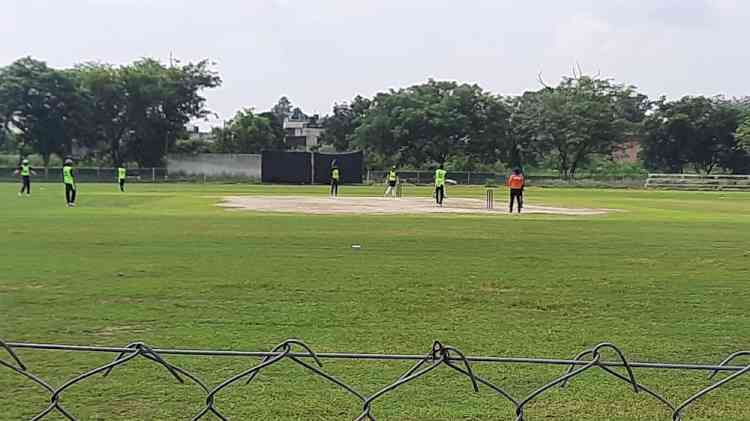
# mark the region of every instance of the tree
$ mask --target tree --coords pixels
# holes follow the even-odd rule
[[[737,149],[732,167],[732,172],[746,174],[750,173],[750,110],[743,110],[743,114],[739,126],[736,131]]]
[[[150,59],[143,59],[120,69],[121,77],[127,94],[125,106],[129,128],[124,150],[129,158],[146,167],[162,165],[164,158],[179,137],[184,134],[186,124],[193,119],[204,118],[211,113],[205,107],[205,99],[201,94],[201,90],[219,86],[222,80],[209,68],[209,64],[206,60],[193,64],[166,67],[156,60]]]
[[[286,148],[284,143],[285,133],[283,125],[284,121],[271,111],[268,111],[258,114],[258,116],[267,119],[270,125],[274,137],[274,141],[277,149],[282,149]]]
[[[120,166],[124,162],[122,143],[132,129],[128,107],[128,94],[121,69],[107,64],[93,63],[87,63],[76,67],[74,71],[82,87],[88,95],[92,111],[88,131],[93,143],[100,155],[108,155],[113,165]]]
[[[291,115],[292,111],[292,104],[290,100],[286,96],[282,96],[279,100],[276,105],[274,105],[270,111],[272,113],[276,116],[276,118],[282,122]]]
[[[332,114],[323,120],[324,133],[321,137],[320,142],[324,144],[330,144],[338,151],[346,151],[351,149],[350,145],[356,129],[361,123],[362,118],[371,105],[371,101],[358,95],[354,99],[351,104],[334,104]]]
[[[733,171],[741,170],[746,152],[742,146],[740,137],[737,136],[741,121],[742,113],[736,106],[720,98],[709,98],[708,97],[685,97],[677,101],[669,102],[662,98],[658,103],[654,113],[647,118],[645,126],[646,134],[643,144],[642,156],[647,167],[654,169],[664,169],[674,172],[683,172],[686,165],[692,165],[695,171],[709,174],[718,167]]]
[[[736,138],[736,132],[739,126],[741,117],[740,111],[721,99],[717,99],[712,102],[709,115],[702,115],[692,122],[697,131],[692,143],[689,156],[697,172],[702,172],[709,174],[718,167],[731,171],[735,170],[737,165],[741,165],[741,157],[737,154],[741,154],[741,149]]]
[[[505,101],[510,111],[510,115],[508,119],[508,133],[507,142],[500,152],[499,160],[512,168],[522,168],[526,165],[531,165],[538,164],[543,158],[545,152],[539,143],[534,142],[536,126],[530,123],[528,120],[530,116],[528,111],[537,106],[538,101],[537,92],[527,92],[520,96],[509,98]]]
[[[688,116],[675,113],[673,108],[663,98],[657,102],[655,112],[644,121],[644,129],[645,135],[641,143],[642,149],[640,153],[646,167],[653,170],[664,170],[674,173],[682,173],[689,160],[687,151],[688,145],[689,127]]]
[[[215,151],[223,153],[259,153],[265,150],[276,150],[285,148],[283,137],[279,137],[279,133],[273,126],[272,122],[269,118],[254,114],[251,109],[246,109],[237,113],[228,123],[225,128],[217,130],[216,136]]]
[[[334,104],[332,114],[324,119],[323,126],[326,129],[320,139],[320,143],[332,145],[337,151],[344,151],[348,150],[355,127],[354,122],[355,118],[351,108],[346,104]]]
[[[22,144],[41,155],[46,166],[49,162],[51,155],[56,154],[61,156],[71,154],[75,137],[83,133],[81,129],[85,121],[86,100],[78,89],[74,75],[69,72],[56,70],[48,67],[44,62],[27,57],[23,58],[0,70],[0,113],[6,131],[17,131]]]
[[[735,107],[739,110],[740,116],[740,120],[736,134],[736,138],[740,147],[744,150],[750,153],[750,97],[745,97],[735,102]]]
[[[171,151],[172,153],[183,154],[194,154],[211,153],[213,149],[213,144],[202,139],[192,139],[188,138],[186,139],[182,138],[177,140],[174,146]]]
[[[736,136],[739,144],[742,149],[750,153],[750,112],[744,116],[740,125],[737,130]]]
[[[205,118],[209,113],[200,91],[220,85],[221,79],[210,69],[207,61],[167,67],[152,59],[144,59],[127,66],[117,68],[106,64],[90,63],[81,65],[71,70],[58,70],[50,68],[43,62],[25,57],[0,70],[0,122],[7,133],[17,133],[23,148],[41,154],[46,165],[53,153],[61,156],[71,154],[75,146],[84,147],[110,157],[113,164],[118,165],[125,160],[134,160],[143,166],[161,165],[164,157],[191,119]]]
[[[6,129],[1,119],[0,121],[0,151],[8,151],[11,143],[11,137],[10,133]]]
[[[376,95],[354,134],[354,145],[386,157],[386,161],[417,166],[435,163],[442,164],[453,157],[469,156],[475,161],[493,161],[496,157],[496,145],[504,142],[497,140],[506,134],[496,130],[499,123],[507,117],[507,109],[500,99],[482,90],[479,86],[431,80],[424,84]]]
[[[519,137],[515,141],[515,146],[532,150],[536,153],[548,155],[557,162],[557,167],[562,177],[574,177],[576,172],[591,154],[610,154],[614,148],[622,143],[627,135],[638,131],[648,106],[647,97],[636,92],[635,87],[616,84],[609,80],[580,75],[570,78],[564,78],[557,87],[545,87],[539,91],[525,94],[517,101],[512,119],[512,132]]]

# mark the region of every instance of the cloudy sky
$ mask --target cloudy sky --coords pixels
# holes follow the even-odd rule
[[[122,64],[147,55],[167,61],[171,52],[183,61],[210,58],[225,81],[222,87],[207,94],[210,108],[226,119],[242,106],[267,110],[283,94],[309,113],[327,113],[334,102],[347,101],[357,94],[368,96],[387,89],[422,82],[429,78],[476,82],[489,91],[512,95],[538,88],[537,75],[540,71],[549,84],[568,74],[576,61],[586,71],[636,85],[650,96],[678,97],[687,94],[750,95],[750,0],[273,0],[4,0],[0,12],[0,66],[29,54],[59,68],[83,61],[99,61]]]

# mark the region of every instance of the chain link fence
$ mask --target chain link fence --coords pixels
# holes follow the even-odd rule
[[[582,175],[573,179],[562,179],[558,175],[540,174],[525,174],[527,185],[541,187],[565,186],[588,187],[618,187],[639,188],[644,186],[647,176],[627,174],[617,175]],[[507,176],[490,172],[464,172],[448,171],[447,178],[461,185],[486,185],[491,186],[504,185]],[[405,183],[419,185],[428,185],[434,183],[434,171],[398,171],[399,179]],[[367,183],[376,184],[384,182],[388,171],[368,170],[366,179]]]
[[[337,388],[346,393],[360,409],[355,421],[369,420],[375,421],[378,407],[386,396],[407,384],[415,383],[437,370],[450,371],[466,379],[467,388],[479,393],[480,388],[491,391],[496,398],[512,404],[513,412],[510,416],[517,421],[527,421],[526,409],[534,402],[554,388],[563,388],[570,382],[595,370],[627,385],[634,393],[653,400],[667,410],[673,421],[687,420],[690,407],[699,400],[750,371],[750,366],[733,365],[738,358],[750,356],[750,352],[737,352],[715,365],[631,362],[620,349],[611,343],[603,343],[579,353],[572,359],[548,359],[468,356],[459,350],[436,341],[424,355],[333,353],[317,353],[299,339],[288,339],[267,352],[170,349],[153,348],[142,342],[132,343],[123,348],[4,342],[0,339],[0,368],[7,368],[6,373],[21,376],[49,394],[49,403],[31,420],[40,420],[50,416],[61,416],[69,420],[77,420],[76,416],[65,407],[64,395],[72,388],[95,376],[108,377],[117,368],[137,359],[143,359],[153,363],[154,368],[164,369],[180,384],[191,383],[201,389],[205,398],[199,409],[192,417],[193,421],[215,417],[222,420],[229,420],[221,411],[222,395],[232,386],[250,383],[268,368],[282,362],[292,363],[310,375],[321,379],[332,388]],[[47,350],[57,352],[55,357],[64,358],[62,354],[68,352],[91,353],[109,353],[114,355],[112,362],[90,369],[55,387],[34,373],[33,368],[24,363],[17,353],[19,349]],[[369,361],[413,361],[413,365],[400,376],[373,393],[367,394],[324,369],[323,361],[331,359]],[[476,374],[475,367],[479,364],[562,366],[559,376],[538,387],[526,396],[518,396],[509,392],[506,384]],[[706,371],[714,381],[709,385],[698,389],[690,396],[681,401],[672,401],[656,390],[641,383],[636,376],[636,370]],[[249,367],[214,385],[209,384],[194,374],[168,361],[171,356],[189,356],[198,357],[221,356],[246,357],[258,361],[248,363]],[[747,412],[741,417],[750,417],[750,409],[743,407]],[[605,353],[612,359],[605,359]]]
[[[258,175],[227,170],[223,172],[216,168],[205,171],[197,167],[188,171],[176,165],[175,169],[159,168],[129,168],[127,182],[162,183],[177,182],[208,183],[206,182],[256,183],[260,182]],[[589,174],[568,181],[555,175],[538,175],[530,174],[526,176],[528,186],[541,186],[612,187],[643,187],[647,180],[646,176],[622,175],[594,176]],[[447,178],[461,185],[481,185],[496,186],[505,185],[506,175],[487,172],[457,172],[449,171]],[[87,182],[116,183],[116,169],[103,167],[76,167],[77,181]],[[434,183],[434,171],[399,171],[398,174],[401,181],[406,184],[427,185]],[[62,182],[62,168],[37,168],[31,182]],[[367,170],[364,178],[365,184],[379,184],[385,181],[386,171]],[[0,182],[19,182],[19,176],[14,174],[16,167],[0,167]]]
[[[259,183],[259,178],[238,173],[205,173],[187,172],[179,170],[169,170],[165,168],[129,168],[127,172],[127,182],[156,183],[181,182],[203,183],[210,182],[234,182]],[[81,182],[116,183],[116,168],[95,167],[76,167],[76,181]],[[62,182],[62,168],[34,168],[36,175],[32,175],[32,182]],[[19,182],[19,176],[14,174],[16,167],[0,167],[0,182]]]

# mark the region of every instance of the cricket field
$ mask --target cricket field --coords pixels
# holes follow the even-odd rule
[[[10,342],[121,346],[140,341],[152,347],[265,351],[288,338],[301,338],[317,352],[427,354],[436,339],[469,355],[568,358],[603,341],[617,345],[631,361],[717,364],[732,352],[750,349],[750,193],[561,189],[528,189],[526,201],[532,205],[617,210],[596,215],[412,214],[299,214],[228,209],[218,206],[226,196],[327,196],[326,187],[232,185],[132,184],[123,195],[114,184],[81,184],[77,209],[65,208],[62,184],[34,184],[31,198],[16,198],[16,184],[0,184],[0,339]],[[65,391],[61,403],[80,420],[188,420],[203,409],[206,394],[189,382],[181,386],[165,369],[141,357],[113,371],[106,379],[99,374]],[[217,395],[216,406],[231,420],[352,420],[362,411],[362,402],[291,362],[269,366],[252,383],[238,382]],[[372,405],[378,420],[513,420],[512,405],[485,386],[475,393],[468,378],[448,369],[439,369],[382,397]],[[657,401],[596,368],[532,402],[526,420],[669,420],[670,412]],[[17,352],[29,370],[54,386],[112,360],[113,354],[23,350]],[[686,410],[684,420],[749,420],[750,373],[711,393]],[[49,393],[0,364],[0,420],[29,419],[47,407]],[[325,360],[324,369],[368,395],[395,381],[413,362]],[[565,372],[563,366],[475,364],[472,369],[519,398]],[[711,383],[706,371],[635,370],[638,381],[679,403]],[[254,358],[171,356],[169,361],[198,375],[212,387],[259,362]],[[484,200],[484,187],[454,187],[448,189],[447,207],[453,197]],[[381,187],[343,187],[342,197],[382,196]],[[413,187],[407,194],[430,198],[428,187]],[[497,209],[504,209],[505,190],[496,192]],[[13,362],[0,348],[0,361]],[[64,419],[54,412],[47,419]]]

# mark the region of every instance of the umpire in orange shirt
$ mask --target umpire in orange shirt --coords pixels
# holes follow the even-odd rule
[[[523,205],[523,193],[525,185],[525,180],[522,174],[520,169],[514,169],[511,176],[507,180],[506,184],[510,189],[510,213],[514,212],[513,211],[514,205],[514,201],[517,201],[518,207],[517,205],[518,213],[521,213]]]

